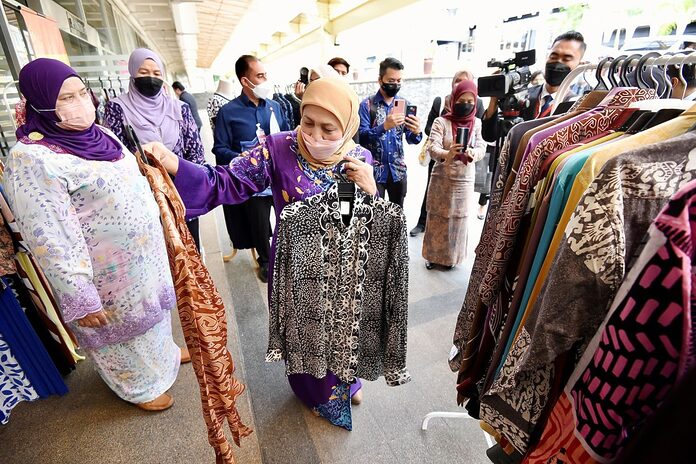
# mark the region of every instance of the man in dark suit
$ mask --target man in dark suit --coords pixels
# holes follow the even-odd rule
[[[202,122],[199,115],[196,101],[194,96],[189,93],[185,91],[185,87],[179,81],[175,81],[172,85],[172,87],[178,98],[182,101],[188,104],[192,113],[197,126],[199,133],[202,126]]]
[[[529,104],[520,111],[520,116],[524,121],[549,116],[552,110],[556,93],[565,77],[579,65],[586,49],[583,35],[576,31],[569,31],[555,38],[546,61],[544,76],[546,81],[544,84],[532,87],[528,90],[527,99]],[[497,97],[491,97],[488,108],[482,119],[482,137],[489,142],[496,142],[502,134],[498,118]],[[566,97],[565,101],[576,96],[571,94]]]

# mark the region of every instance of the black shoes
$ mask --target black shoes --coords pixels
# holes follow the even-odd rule
[[[419,224],[418,223],[409,233],[409,234],[411,237],[415,237],[424,232],[425,228],[425,227]]]
[[[258,277],[263,283],[267,283],[268,281],[268,264],[263,264],[259,266],[258,273]]]

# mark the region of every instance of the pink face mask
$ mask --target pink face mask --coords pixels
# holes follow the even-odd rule
[[[75,131],[82,131],[90,128],[95,121],[95,108],[90,98],[79,98],[77,102],[65,106],[55,111],[60,120],[57,125],[63,129]]]
[[[302,132],[303,139],[308,150],[313,158],[314,158],[318,161],[323,161],[328,159],[338,151],[343,143],[344,142],[342,138],[334,141],[324,140],[316,140],[310,135],[304,132]]]

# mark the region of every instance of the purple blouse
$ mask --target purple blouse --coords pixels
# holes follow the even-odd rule
[[[332,176],[337,167],[315,170],[311,169],[299,152],[295,131],[277,133],[267,137],[265,143],[233,159],[228,166],[197,165],[180,159],[178,173],[174,182],[187,209],[187,219],[202,215],[222,204],[238,204],[244,202],[254,194],[263,191],[270,186],[272,191],[275,212],[277,220],[283,208],[290,203],[310,197],[324,191],[335,182]],[[371,163],[372,157],[369,151],[358,145],[348,154],[354,157],[364,156],[367,164]]]

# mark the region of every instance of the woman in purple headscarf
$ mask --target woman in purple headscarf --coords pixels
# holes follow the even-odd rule
[[[104,123],[132,152],[136,149],[126,137],[125,124],[131,124],[141,143],[161,142],[170,150],[183,159],[200,164],[204,163],[204,149],[198,129],[189,106],[183,102],[167,95],[163,89],[164,66],[158,55],[149,49],[139,48],[130,55],[128,66],[130,80],[128,92],[108,102],[105,107]],[[198,219],[194,219],[187,223],[199,249]]]
[[[175,307],[176,301],[158,209],[146,179],[141,175],[135,158],[110,131],[95,124],[95,108],[83,81],[73,69],[59,61],[41,58],[26,65],[19,74],[19,88],[26,100],[26,122],[16,131],[18,141],[9,154],[3,179],[3,188],[23,237],[49,280],[64,319],[106,383],[118,396],[147,410],[162,410],[172,405],[174,399],[166,393],[176,379],[182,353],[172,338],[170,311]]]

